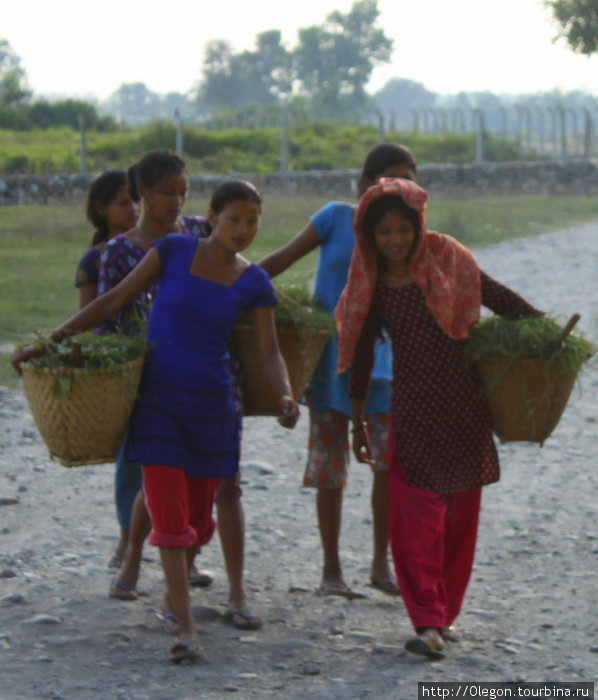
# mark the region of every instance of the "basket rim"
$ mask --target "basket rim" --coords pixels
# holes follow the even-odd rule
[[[293,332],[294,333],[304,331],[321,334],[332,335],[332,331],[324,328],[318,328],[305,325],[293,328],[284,327],[282,328],[276,327],[276,331],[278,334],[282,333]],[[234,324],[233,329],[248,331],[255,331],[255,326],[248,324]]]
[[[131,360],[113,365],[112,367],[96,368],[92,368],[88,369],[84,368],[68,367],[38,367],[33,365],[31,361],[21,363],[20,367],[23,373],[53,375],[67,374],[82,375],[99,374],[112,373],[116,370],[134,368],[145,362],[146,357],[144,356]]]
[[[524,364],[541,363],[558,365],[561,367],[568,367],[574,371],[576,371],[567,364],[561,362],[557,359],[551,358],[530,358],[508,357],[496,357],[488,356],[479,358],[474,361],[475,364],[488,363],[499,363],[503,364],[508,363],[520,363]]]

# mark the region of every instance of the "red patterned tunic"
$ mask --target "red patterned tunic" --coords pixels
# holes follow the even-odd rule
[[[440,494],[448,494],[495,482],[499,479],[498,458],[492,435],[491,416],[475,369],[466,363],[463,354],[466,340],[455,340],[443,333],[428,308],[421,290],[414,284],[392,289],[378,283],[368,317],[357,345],[351,368],[351,397],[363,400],[367,395],[373,359],[374,342],[383,327],[388,331],[393,346],[393,371],[391,413],[399,456],[411,486],[425,488]],[[511,317],[532,315],[540,312],[516,293],[481,271],[482,304],[497,314]]]

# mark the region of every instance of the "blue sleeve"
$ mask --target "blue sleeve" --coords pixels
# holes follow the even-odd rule
[[[79,262],[76,273],[75,286],[78,287],[89,284],[93,285],[97,285],[99,276],[100,256],[100,252],[97,248],[93,247],[88,249]]]
[[[329,202],[311,217],[310,218],[311,223],[313,224],[319,237],[323,242],[328,240],[334,228],[334,224],[335,218],[339,204],[343,204],[345,203],[333,202]]]
[[[254,288],[254,292],[247,304],[246,309],[248,310],[268,306],[276,306],[278,302],[272,283],[266,272],[256,265],[252,265],[253,271],[255,278]]]
[[[151,246],[157,249],[160,261],[161,269],[164,270],[167,264],[171,254],[171,250],[172,238],[173,238],[181,234],[169,234],[154,242]]]

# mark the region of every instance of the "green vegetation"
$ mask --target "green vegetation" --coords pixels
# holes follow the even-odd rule
[[[88,331],[64,339],[59,343],[53,343],[47,335],[40,335],[37,341],[45,347],[47,353],[30,361],[33,366],[48,368],[81,368],[86,370],[105,369],[114,367],[119,364],[141,358],[146,354],[147,346],[143,324],[138,333],[130,334],[117,333],[100,336],[92,331]]]
[[[510,359],[551,359],[577,370],[596,352],[596,347],[581,335],[571,334],[560,344],[558,340],[562,328],[559,323],[549,316],[545,315],[539,317],[511,320],[496,316],[482,320],[471,330],[467,340],[466,357],[470,363],[485,358]]]
[[[92,236],[84,216],[83,204],[76,206],[36,206],[0,207],[0,258],[3,264],[0,279],[0,344],[3,358],[0,364],[0,385],[16,386],[16,378],[7,360],[11,343],[19,342],[37,330],[52,329],[77,310],[78,296],[74,284],[76,266]],[[428,222],[430,228],[452,234],[473,248],[511,238],[527,236],[598,217],[598,200],[594,198],[572,197],[505,197],[458,201],[432,201],[429,207]],[[309,217],[326,202],[323,198],[296,196],[267,196],[259,235],[247,253],[249,259],[257,261],[280,246],[305,226]],[[319,255],[316,249],[276,279],[281,284],[311,284]],[[188,213],[200,213],[206,211],[206,200],[194,200],[185,205]]]
[[[275,319],[277,328],[297,328],[306,327],[336,332],[336,323],[334,316],[321,310],[314,304],[310,289],[305,285],[282,285],[274,285],[279,302],[274,311]],[[253,315],[245,312],[239,319],[240,325],[253,325]]]
[[[214,131],[184,125],[184,144],[185,156],[191,173],[219,173],[232,171],[248,173],[270,173],[279,170],[280,144],[280,129],[272,127],[256,129],[238,128]],[[321,122],[291,126],[288,130],[288,157],[290,170],[320,170],[360,168],[365,154],[379,142],[379,133],[373,126],[352,126]],[[77,172],[79,167],[80,135],[74,128],[64,127],[18,131],[0,129],[0,171],[8,174]],[[107,132],[90,128],[86,133],[88,170],[96,172],[109,167],[127,167],[144,152],[153,148],[174,147],[176,136],[174,123],[154,122],[148,126]],[[433,162],[466,163],[475,161],[475,136],[471,134],[420,134],[413,132],[388,132],[385,137],[390,141],[403,143],[416,152],[419,164]],[[488,135],[485,156],[492,161],[511,161],[525,158],[513,143]]]

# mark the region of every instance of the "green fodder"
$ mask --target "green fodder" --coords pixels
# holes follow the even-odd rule
[[[558,339],[562,329],[559,323],[548,315],[535,317],[513,320],[498,316],[493,316],[481,321],[472,328],[467,339],[465,354],[466,360],[472,363],[485,358],[512,359],[547,359],[554,360],[577,371],[596,353],[596,347],[580,334],[571,334],[560,344]]]
[[[39,335],[38,343],[46,349],[44,356],[31,360],[31,364],[37,367],[54,368],[80,368],[88,370],[111,368],[123,363],[144,357],[148,349],[148,344],[145,337],[144,325],[140,324],[138,330],[130,334],[117,333],[102,335],[89,331],[66,338],[58,343],[52,342],[48,336]]]
[[[274,310],[275,322],[277,329],[292,328],[308,328],[332,331],[336,332],[336,324],[333,316],[319,308],[314,301],[311,293],[307,287],[300,285],[276,285],[275,289],[279,302]],[[239,325],[253,325],[253,317],[251,313],[245,313],[239,319]]]

